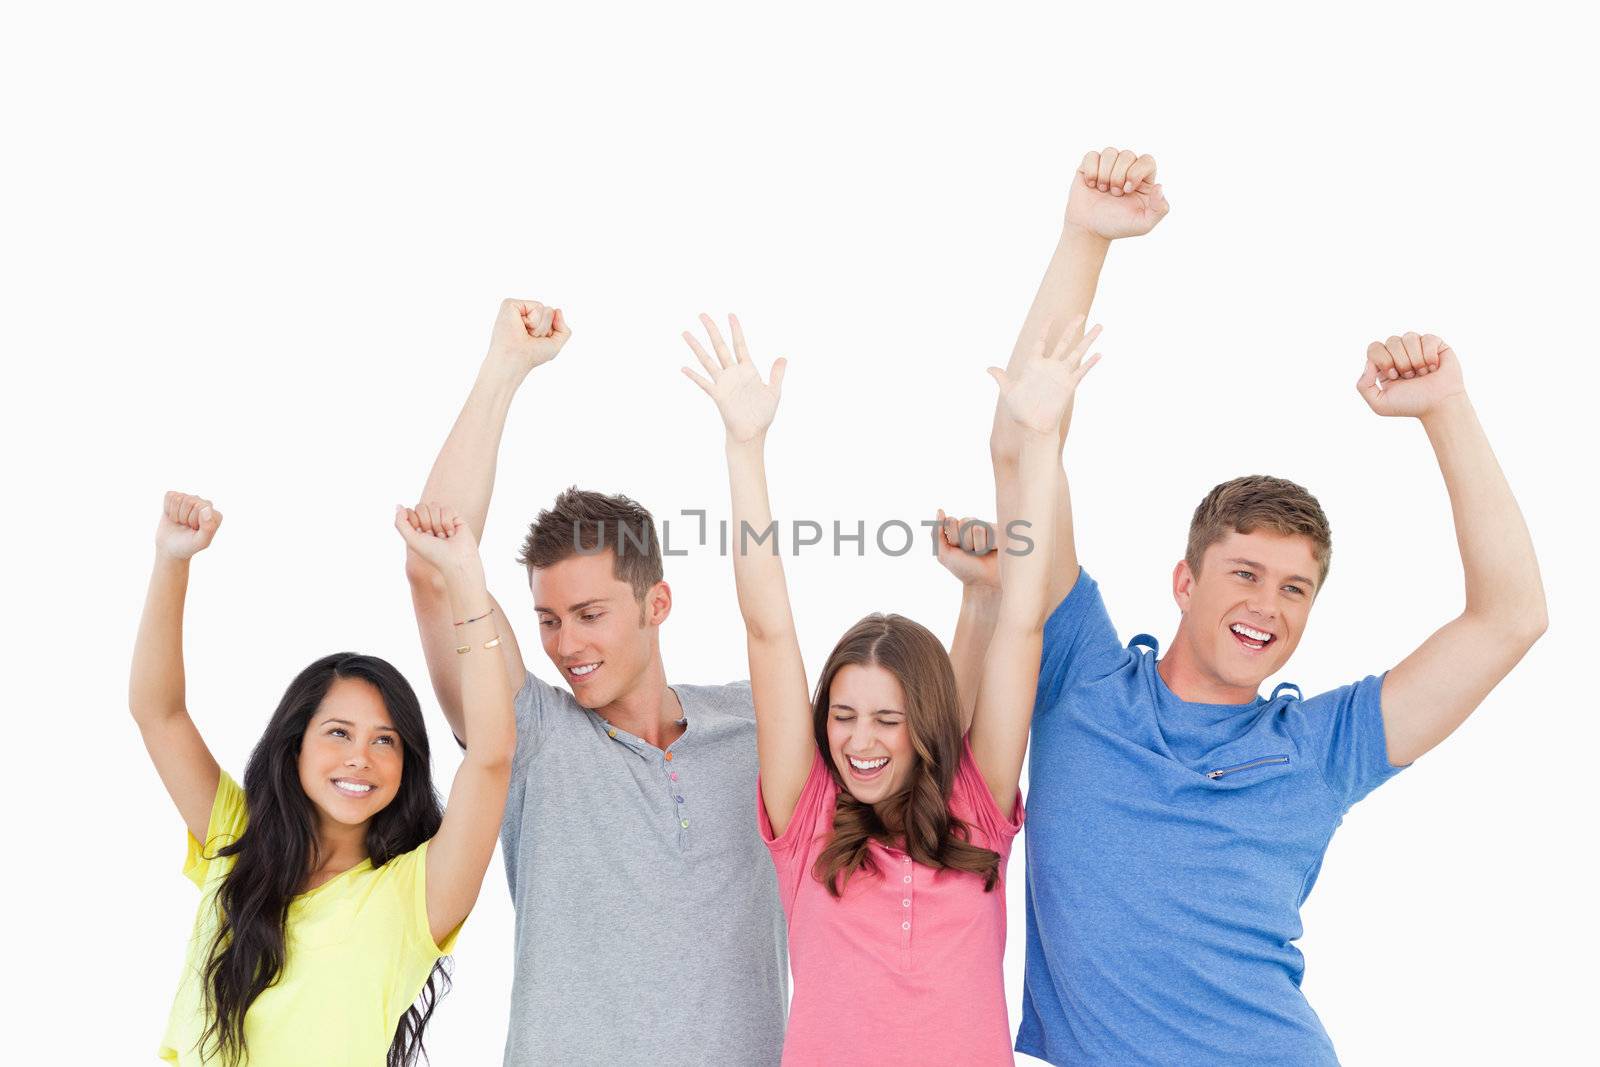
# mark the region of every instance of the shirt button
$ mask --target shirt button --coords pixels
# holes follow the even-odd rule
[[[908,921],[902,923],[901,926],[902,930],[909,930],[911,925]]]
[[[677,795],[675,798],[676,802],[681,805],[684,801],[684,797],[681,795]]]
[[[680,821],[680,826],[685,829],[689,828],[689,822],[686,818]]]
[[[911,903],[910,899],[903,899],[902,902],[903,907],[910,907]]]
[[[912,878],[909,874],[903,877],[903,882],[908,884],[912,882]]]
[[[614,739],[617,735],[617,731],[613,728],[608,728],[607,733],[607,737]]]
[[[670,779],[674,781],[678,780],[678,776],[675,771],[670,773]]]
[[[670,762],[673,758],[673,754],[670,750],[665,752],[664,753],[664,759]]]

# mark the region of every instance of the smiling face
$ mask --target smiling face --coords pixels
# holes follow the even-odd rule
[[[1183,616],[1173,650],[1189,675],[1196,676],[1209,693],[1184,699],[1222,698],[1210,702],[1239,704],[1254,698],[1262,681],[1282,668],[1295,649],[1304,630],[1317,588],[1316,577],[1320,572],[1311,538],[1300,535],[1286,535],[1258,530],[1248,534],[1233,531],[1206,549],[1198,575],[1183,561],[1174,571],[1174,595]]]
[[[299,747],[298,766],[300,784],[323,818],[349,827],[365,824],[393,800],[401,784],[404,752],[401,741],[377,688],[357,678],[335,678],[310,720]]]
[[[665,582],[656,582],[642,608],[629,583],[616,576],[613,551],[574,555],[544,567],[530,568],[530,580],[544,651],[560,672],[580,705],[596,710],[614,703],[642,680],[658,655],[658,627],[670,611],[670,591]]]
[[[891,672],[876,664],[849,664],[841,667],[833,677],[829,692],[827,735],[830,756],[847,790],[859,802],[873,805],[906,789],[916,758],[912,743],[903,688]]]

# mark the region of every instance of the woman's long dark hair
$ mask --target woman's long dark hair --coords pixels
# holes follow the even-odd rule
[[[814,736],[838,788],[831,834],[813,866],[813,874],[835,898],[842,896],[844,886],[856,871],[875,869],[867,846],[873,838],[887,843],[902,837],[906,853],[920,865],[965,871],[982,877],[986,893],[993,890],[1000,877],[1000,853],[969,842],[970,829],[949,811],[949,801],[963,746],[956,684],[948,653],[932,633],[912,620],[896,614],[873,614],[859,621],[840,640],[824,665],[813,700]],[[898,680],[905,698],[906,721],[915,758],[905,790],[874,805],[861,803],[849,792],[839,768],[832,762],[827,732],[832,682],[840,669],[848,665],[878,665]]]
[[[248,815],[245,831],[236,842],[219,848],[215,856],[235,858],[218,891],[219,927],[202,971],[207,1023],[200,1042],[202,1056],[219,1055],[224,1063],[235,1066],[245,1059],[245,1016],[255,999],[278,980],[285,963],[287,913],[311,868],[317,841],[315,808],[300,783],[298,759],[305,730],[336,678],[359,679],[375,687],[402,742],[402,773],[396,797],[370,820],[365,841],[374,868],[421,845],[438,832],[443,812],[431,780],[429,745],[420,706],[412,687],[394,666],[376,657],[341,652],[313,662],[290,683],[247,764],[243,783]],[[448,972],[439,960],[414,1006],[401,1018],[387,1056],[387,1067],[407,1067],[425,1056],[421,1036],[439,997],[449,989]]]

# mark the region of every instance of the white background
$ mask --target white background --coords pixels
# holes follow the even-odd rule
[[[197,898],[179,872],[183,834],[125,712],[125,675],[164,489],[212,494],[227,522],[193,573],[188,636],[190,707],[216,754],[236,774],[289,677],[317,655],[349,647],[390,657],[424,693],[443,788],[456,764],[416,643],[391,507],[413,499],[470,383],[501,296],[534,297],[566,307],[576,336],[556,363],[535,373],[513,411],[485,545],[492,585],[546,678],[515,549],[528,519],[566,484],[631,493],[666,519],[685,507],[727,513],[719,427],[710,403],[677,373],[694,313],[740,311],[759,360],[787,354],[792,365],[769,451],[779,516],[869,522],[992,509],[985,442],[993,388],[981,368],[1004,360],[1052,246],[1070,174],[1085,150],[1111,144],[1156,153],[1174,211],[1152,236],[1113,248],[1097,307],[1107,359],[1085,385],[1069,447],[1082,559],[1101,581],[1120,631],[1172,634],[1168,584],[1193,504],[1217,480],[1257,470],[1292,476],[1320,495],[1336,530],[1332,577],[1289,673],[1309,694],[1388,667],[1461,608],[1461,580],[1443,488],[1419,426],[1372,416],[1353,389],[1367,340],[1415,327],[1447,337],[1534,533],[1550,598],[1551,631],[1458,735],[1351,812],[1305,910],[1306,991],[1348,1064],[1570,1062],[1587,1055],[1594,1001],[1594,699],[1589,684],[1594,433],[1592,56],[1564,6],[1521,3],[1490,19],[1456,6],[1295,14],[1281,6],[814,4],[800,5],[524,5],[497,10],[397,5],[52,5],[12,18],[0,41],[7,193],[3,196],[7,623],[10,966],[8,1062],[147,1063],[161,1033]],[[863,612],[897,609],[949,635],[959,592],[929,558],[802,556],[789,569],[809,665]],[[506,1023],[512,916],[498,859],[457,951],[457,984],[430,1029],[436,1064],[496,1064]],[[728,561],[703,551],[668,564],[677,604],[662,641],[672,679],[715,682],[747,674]],[[1016,1026],[1023,946],[1021,844],[1011,866],[1007,982]],[[649,1025],[619,1002],[617,1025]]]

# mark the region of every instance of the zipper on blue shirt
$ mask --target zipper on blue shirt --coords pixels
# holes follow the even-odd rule
[[[1208,771],[1206,777],[1213,780],[1238,772],[1262,766],[1270,765],[1285,764],[1289,762],[1289,755],[1278,755],[1259,758],[1240,765]]]

